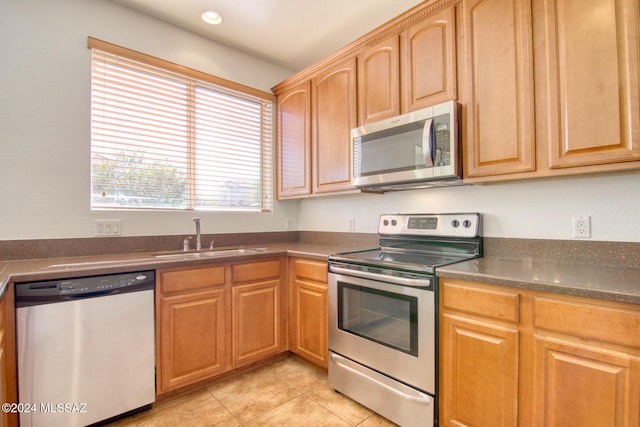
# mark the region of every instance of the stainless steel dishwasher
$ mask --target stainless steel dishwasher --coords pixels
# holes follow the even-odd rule
[[[149,408],[155,397],[155,348],[154,295],[155,271],[140,272],[16,284],[16,316],[20,426],[84,426],[125,414]]]

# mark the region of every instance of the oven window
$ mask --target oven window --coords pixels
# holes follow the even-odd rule
[[[410,296],[344,283],[338,281],[338,328],[342,330],[414,356],[418,356],[418,301],[416,297]]]

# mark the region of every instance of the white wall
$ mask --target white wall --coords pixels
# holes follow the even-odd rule
[[[92,212],[89,207],[89,81],[90,53],[86,46],[87,35],[98,38],[264,90],[287,78],[291,72],[227,48],[104,0],[0,0],[0,240],[93,236],[93,220],[121,218],[124,236],[193,233],[192,212]],[[572,215],[591,215],[593,240],[626,241],[640,242],[640,173],[621,173],[614,175],[556,179],[369,195],[335,197],[298,201],[276,202],[274,214],[236,214],[200,213],[204,233],[284,230],[287,217],[295,229],[321,231],[349,231],[349,220],[355,217],[355,232],[376,233],[378,214],[393,212],[434,212],[479,211],[485,215],[485,236],[506,237],[572,239]]]
[[[355,232],[377,233],[378,216],[383,213],[481,212],[484,216],[484,236],[550,239],[573,239],[573,216],[591,216],[591,240],[640,242],[640,173],[619,173],[611,174],[517,182],[398,192],[381,195],[360,195],[356,197],[340,197],[302,201],[300,208],[300,229],[318,231],[349,231],[349,221],[355,217]]]
[[[94,236],[94,219],[121,219],[123,235],[183,234],[193,232],[192,212],[91,212],[89,205],[89,159],[90,51],[87,47],[87,37],[91,36],[266,91],[292,74],[290,71],[212,42],[105,0],[1,0],[0,7],[0,240]],[[286,218],[291,218],[296,226],[298,202],[276,202],[273,214],[228,214],[199,212],[204,233],[283,230]]]

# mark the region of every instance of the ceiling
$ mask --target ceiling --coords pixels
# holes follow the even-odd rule
[[[292,71],[298,71],[314,63],[388,21],[424,0],[193,0],[110,0],[116,3],[154,17],[225,45],[263,59]],[[213,9],[224,17],[222,24],[215,26],[205,24],[199,16],[205,9]]]

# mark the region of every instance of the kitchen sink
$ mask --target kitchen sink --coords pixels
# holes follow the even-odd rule
[[[228,248],[228,249],[192,251],[167,251],[152,253],[151,256],[157,259],[170,259],[185,260],[203,258],[210,258],[233,255],[237,255],[257,253],[266,250],[266,248]],[[47,268],[60,268],[83,267],[106,265],[127,264],[140,262],[141,258],[125,258],[121,259],[98,261],[74,262],[48,265]]]
[[[152,254],[155,258],[184,259],[202,258],[222,256],[249,254],[258,252],[258,249],[242,248],[210,250],[192,252],[186,252],[182,251],[178,252]]]

